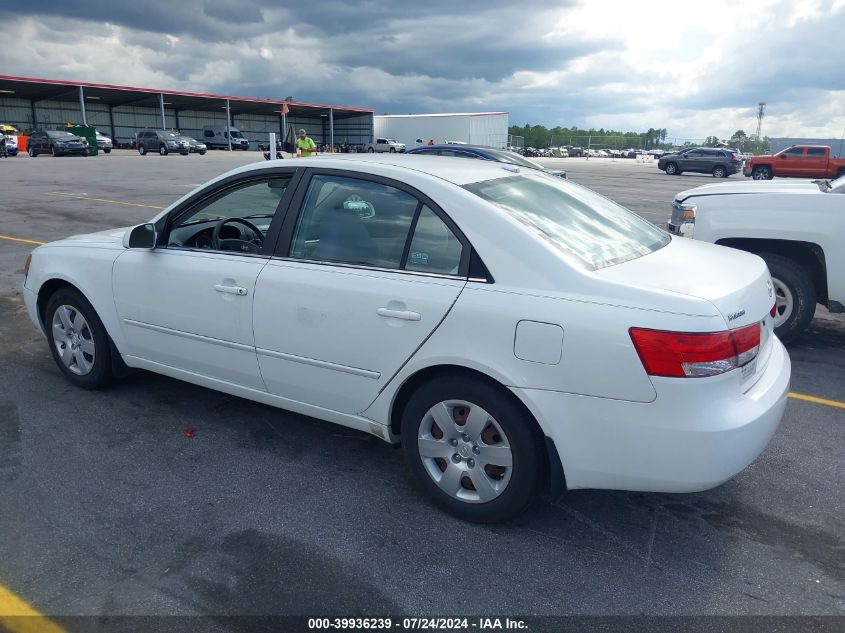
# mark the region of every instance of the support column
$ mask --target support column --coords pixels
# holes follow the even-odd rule
[[[174,109],[175,123],[176,130],[179,131],[180,129],[179,119],[178,114],[178,109]]]
[[[84,90],[82,86],[79,86],[79,99],[82,117],[82,121],[83,125],[87,126],[87,118],[84,99]]]
[[[161,129],[164,130],[166,129],[166,123],[165,110],[163,98],[163,93],[159,93],[159,99],[161,119]]]
[[[231,136],[231,122],[230,105],[230,101],[226,98],[226,135],[228,142],[228,147],[229,151],[232,151]]]
[[[109,104],[108,108],[110,127],[112,141],[115,148],[117,147],[116,132],[114,123],[113,110],[113,106]]]
[[[35,105],[35,99],[30,102],[31,109],[32,121],[32,128],[33,130],[37,129],[38,126]]]
[[[331,107],[329,110],[329,116],[330,138],[330,151],[334,151],[334,129],[333,110]]]

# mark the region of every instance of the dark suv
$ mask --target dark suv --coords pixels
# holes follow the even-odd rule
[[[187,141],[182,138],[180,134],[164,130],[146,129],[137,133],[137,149],[141,155],[145,155],[149,152],[157,152],[161,155],[164,156],[171,152],[177,152],[183,155],[188,155],[190,151],[190,147]]]
[[[669,175],[679,175],[685,172],[709,173],[718,178],[727,177],[742,170],[742,159],[734,152],[728,149],[706,148],[691,148],[680,152],[663,155],[658,162],[658,168],[664,171]]]

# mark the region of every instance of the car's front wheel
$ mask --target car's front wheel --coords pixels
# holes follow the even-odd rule
[[[63,288],[56,291],[50,298],[46,306],[44,322],[50,349],[56,363],[65,376],[75,385],[88,389],[98,388],[107,384],[111,376],[111,344],[104,327],[94,309],[81,293],[72,288]]]
[[[141,156],[142,156],[146,155],[147,151],[144,145],[142,144],[141,143],[138,147],[138,151]]]
[[[34,147],[30,145],[27,150],[29,156],[33,158],[37,156],[38,154]]]
[[[782,341],[788,341],[805,329],[814,316],[817,298],[815,289],[810,272],[794,260],[776,254],[764,253],[759,255],[765,260],[772,277],[775,297],[775,333]]]
[[[671,162],[667,163],[664,169],[667,175],[679,175],[680,171],[676,163]]]
[[[167,145],[161,144],[159,148],[159,153],[161,156],[165,156],[168,154],[168,150],[166,146]]]
[[[544,455],[526,412],[501,391],[479,380],[461,376],[451,376],[425,383],[411,397],[402,415],[402,441],[409,468],[417,482],[435,503],[461,519],[485,523],[505,521],[522,513],[532,500],[538,488]]]
[[[772,179],[772,174],[771,169],[767,166],[755,166],[752,171],[752,179],[757,180],[768,180]]]
[[[50,148],[51,155],[54,157],[58,157],[59,155],[59,153],[56,148],[55,145],[51,145]]]
[[[717,165],[713,168],[712,175],[717,178],[724,178],[728,176],[727,171],[725,167]]]
[[[104,148],[103,151],[106,154],[110,153],[112,151],[111,148]]]

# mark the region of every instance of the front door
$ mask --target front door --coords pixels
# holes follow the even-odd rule
[[[794,147],[786,150],[779,155],[776,174],[780,176],[800,177],[804,175],[803,157],[804,147]]]
[[[255,293],[255,338],[261,372],[269,392],[285,398],[344,413],[362,413],[376,397],[379,392],[443,320],[466,284],[469,250],[466,241],[436,205],[400,184],[343,172],[315,173],[307,186],[300,213],[288,217],[277,256],[260,273]]]
[[[128,346],[126,353],[149,362],[250,388],[264,390],[255,353],[252,318],[256,279],[272,253],[273,227],[282,220],[277,215],[286,203],[285,193],[293,170],[272,176],[249,177],[223,185],[220,190],[187,208],[176,212],[165,231],[165,243],[151,251],[129,249],[117,258],[113,272],[113,289],[118,313]]]

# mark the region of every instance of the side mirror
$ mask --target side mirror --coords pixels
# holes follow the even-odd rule
[[[157,240],[157,232],[154,224],[150,223],[146,223],[134,227],[126,231],[123,241],[124,248],[151,250],[155,248]]]
[[[780,157],[780,159],[786,159],[787,157],[787,155],[785,154],[781,154]]]

